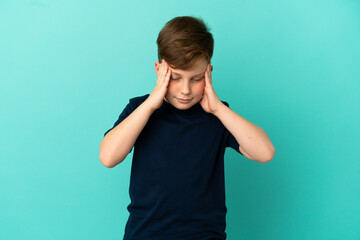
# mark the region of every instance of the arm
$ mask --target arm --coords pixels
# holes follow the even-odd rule
[[[270,161],[273,157],[275,153],[275,149],[270,140],[267,134],[261,128],[250,122],[236,113],[224,104],[222,102],[218,107],[218,108],[213,114],[217,117],[235,138],[240,145],[239,150],[246,157],[251,160],[263,163]]]
[[[215,115],[223,124],[235,138],[239,144],[239,151],[246,157],[251,160],[263,163],[270,161],[273,157],[275,153],[275,149],[266,133],[259,127],[248,121],[236,113],[220,101],[213,88],[211,74],[212,67],[209,62],[205,75],[205,83],[204,96],[200,102],[204,110]]]
[[[109,132],[105,135],[100,145],[100,152],[99,156],[101,163],[105,166],[110,168],[114,167],[123,161],[130,152],[136,140],[143,129],[154,110],[150,106],[146,99],[142,104],[137,107],[132,113],[114,128]]]
[[[164,98],[168,88],[171,70],[164,58],[160,65],[156,64],[157,81],[154,89],[145,101],[140,105],[128,116],[114,128],[105,135],[100,145],[100,152],[99,157],[102,164],[107,167],[111,168],[122,162],[130,152],[136,140],[145,126],[153,112],[163,104]]]

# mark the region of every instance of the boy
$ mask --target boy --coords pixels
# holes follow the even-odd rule
[[[225,220],[227,209],[225,205],[224,158],[225,148],[230,147],[249,159],[263,163],[270,161],[274,157],[275,150],[268,136],[263,130],[232,111],[226,102],[220,101],[213,88],[211,74],[213,68],[210,64],[214,43],[213,37],[202,20],[192,17],[185,16],[172,19],[162,28],[157,40],[159,61],[154,62],[157,76],[157,83],[151,94],[131,98],[112,128],[105,132],[100,148],[99,158],[103,165],[111,168],[122,162],[134,147],[129,190],[131,201],[127,208],[130,214],[125,229],[124,239],[129,240],[203,240],[226,239]]]

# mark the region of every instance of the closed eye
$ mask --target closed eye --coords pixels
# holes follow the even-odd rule
[[[205,77],[203,77],[199,79],[193,79],[193,81],[200,81]],[[170,77],[171,80],[179,80],[180,78],[177,79]]]
[[[194,79],[194,81],[200,81],[204,78],[203,77],[199,79]]]

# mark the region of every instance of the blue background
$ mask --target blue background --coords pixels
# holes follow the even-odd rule
[[[230,240],[245,239],[257,240],[272,239],[360,239],[360,160],[359,156],[360,76],[360,2],[353,0],[310,0],[288,1],[282,0],[184,1],[48,1],[25,0],[21,1],[0,1],[0,149],[0,239],[121,239],[128,215],[126,208],[130,200],[128,194],[132,153],[116,168],[106,168],[99,161],[99,145],[105,131],[111,128],[130,98],[150,93],[156,84],[155,62],[157,58],[156,37],[167,21],[177,16],[189,15],[203,18],[210,28],[215,40],[212,75],[214,88],[221,100],[227,101],[235,112],[265,130],[277,150],[273,160],[265,164],[251,161],[229,148],[225,154],[226,198],[228,210],[226,231]]]

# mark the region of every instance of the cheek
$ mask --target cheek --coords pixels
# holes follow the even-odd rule
[[[192,89],[192,93],[197,96],[199,97],[203,95],[204,94],[205,86],[205,85],[202,81],[201,83],[195,84]]]
[[[170,81],[167,88],[168,88],[168,91],[170,91],[174,89],[175,88],[175,84],[171,81]]]
[[[202,92],[204,91],[205,87],[205,81],[203,81],[198,84],[196,86],[197,91]]]
[[[167,96],[174,95],[179,91],[176,85],[176,83],[170,81],[167,88],[167,92],[166,94]]]

